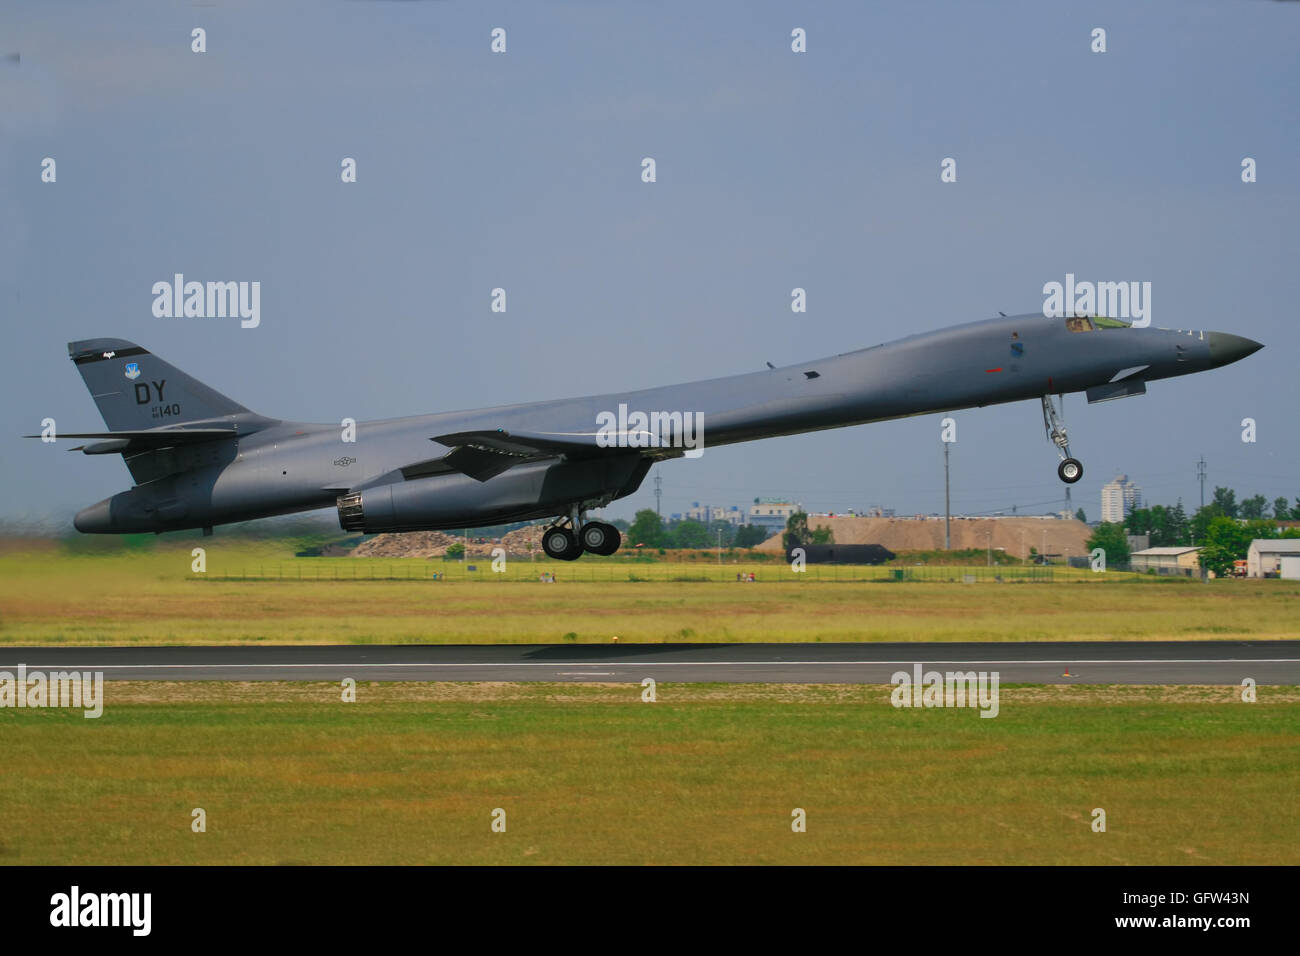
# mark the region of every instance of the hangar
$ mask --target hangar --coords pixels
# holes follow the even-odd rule
[[[1199,547],[1154,547],[1134,552],[1130,556],[1130,567],[1132,571],[1141,572],[1152,570],[1161,575],[1172,575],[1195,576],[1199,574]]]
[[[1300,556],[1300,539],[1255,539],[1250,544],[1247,555],[1247,575],[1252,578],[1281,576],[1283,559],[1288,556]],[[1296,562],[1287,561],[1288,569],[1293,574]]]

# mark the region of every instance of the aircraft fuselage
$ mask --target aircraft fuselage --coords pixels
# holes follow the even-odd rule
[[[1261,347],[1250,340],[1224,333],[1098,326],[1091,321],[1030,314],[971,323],[828,357],[724,378],[595,396],[356,423],[352,434],[341,424],[307,424],[266,419],[246,412],[186,421],[181,428],[223,425],[236,429],[231,437],[128,459],[139,484],[78,513],[75,524],[84,533],[119,533],[195,528],[339,505],[343,527],[368,531],[460,528],[568,514],[575,508],[597,507],[635,491],[654,460],[683,455],[677,447],[592,447],[592,434],[613,416],[660,412],[695,416],[703,449],[739,442],[1089,390],[1090,402],[1142,393],[1147,382],[1206,370],[1235,361]],[[586,443],[554,454],[534,450],[486,479],[454,470],[448,447],[432,440],[438,436],[486,432],[543,434]],[[106,339],[74,344],[83,355],[131,344]],[[148,353],[140,350],[140,368],[147,372]],[[485,451],[467,438],[471,456]]]

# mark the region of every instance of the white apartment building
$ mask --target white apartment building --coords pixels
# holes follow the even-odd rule
[[[1127,475],[1118,475],[1115,479],[1103,486],[1101,493],[1101,522],[1123,523],[1128,515],[1135,509],[1142,507],[1142,499],[1141,488],[1129,480]]]

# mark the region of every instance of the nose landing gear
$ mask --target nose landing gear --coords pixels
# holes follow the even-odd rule
[[[1044,423],[1048,438],[1056,445],[1062,460],[1058,466],[1058,476],[1063,483],[1073,484],[1083,477],[1083,467],[1081,462],[1070,455],[1069,442],[1065,426],[1050,395],[1044,395],[1041,400],[1043,409]],[[1063,409],[1063,396],[1061,396],[1062,407]]]

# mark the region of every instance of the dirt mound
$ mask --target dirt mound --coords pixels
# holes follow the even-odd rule
[[[1017,557],[1027,557],[1030,547],[1050,555],[1081,556],[1087,553],[1086,543],[1092,530],[1080,521],[1043,518],[954,518],[951,522],[951,549],[984,549],[990,546]],[[940,550],[944,548],[944,519],[829,517],[808,516],[808,528],[831,527],[836,544],[879,544],[894,552]],[[757,546],[758,551],[782,553],[781,535],[777,535]]]
[[[465,536],[439,531],[385,533],[363,542],[350,552],[350,556],[357,557],[399,558],[405,557],[424,558],[443,558],[451,545],[465,543]],[[545,525],[533,525],[512,531],[500,538],[471,538],[468,545],[469,555],[488,555],[494,547],[503,547],[508,555],[525,555],[541,550],[541,538]]]
[[[444,556],[448,547],[457,542],[463,542],[463,537],[455,536],[439,531],[425,532],[385,533],[363,542],[351,551],[351,556],[389,558],[407,557],[430,558]]]
[[[527,554],[531,552],[541,552],[542,548],[541,541],[546,525],[542,524],[536,524],[509,532],[500,539],[500,545],[510,554]]]

